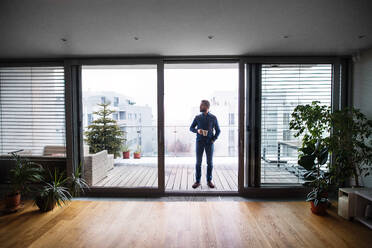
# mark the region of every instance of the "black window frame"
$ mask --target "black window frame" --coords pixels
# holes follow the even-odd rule
[[[61,161],[66,163],[67,173],[72,173],[75,167],[81,160],[82,148],[79,141],[82,137],[80,130],[82,124],[81,111],[79,101],[81,97],[81,65],[110,65],[133,64],[157,64],[158,70],[158,133],[159,153],[164,154],[164,107],[163,95],[164,91],[164,63],[221,63],[230,62],[239,63],[239,112],[237,121],[239,128],[239,174],[238,178],[239,184],[239,195],[254,196],[276,195],[279,191],[284,196],[293,194],[303,193],[303,187],[290,185],[289,187],[264,185],[264,188],[260,183],[260,165],[259,161],[261,156],[259,134],[260,111],[258,107],[260,103],[259,97],[260,81],[259,67],[263,63],[282,64],[286,63],[295,64],[307,63],[312,64],[319,64],[323,63],[332,64],[332,109],[337,110],[351,105],[352,101],[352,60],[350,56],[171,56],[167,57],[156,56],[152,57],[128,57],[106,58],[101,57],[93,58],[55,59],[0,59],[0,66],[34,66],[63,65],[65,69],[66,139],[67,156]],[[110,190],[100,190],[91,192],[91,195],[119,196],[134,195],[164,195],[164,175],[162,171],[159,175],[158,189],[154,190],[131,189],[127,191]],[[164,156],[158,155],[159,171],[164,170]],[[248,121],[244,122],[246,115]],[[217,194],[224,195],[222,191]]]

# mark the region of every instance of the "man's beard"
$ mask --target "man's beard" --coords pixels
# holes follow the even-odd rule
[[[200,112],[201,112],[205,113],[206,111],[206,109],[202,108],[200,108]]]

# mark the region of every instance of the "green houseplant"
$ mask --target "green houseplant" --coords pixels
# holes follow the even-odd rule
[[[141,157],[141,146],[139,145],[137,145],[137,147],[133,154],[134,158],[136,159],[140,159]]]
[[[67,180],[68,185],[70,194],[74,197],[79,197],[81,193],[84,193],[84,189],[89,189],[89,186],[86,181],[82,176],[82,163],[80,163],[76,168],[72,174]]]
[[[292,118],[289,124],[290,129],[295,131],[294,136],[295,138],[302,137],[302,145],[299,150],[300,156],[303,154],[309,154],[310,152],[315,150],[315,145],[320,141],[320,145],[325,147],[329,147],[329,135],[331,127],[330,125],[331,117],[331,109],[329,106],[321,105],[319,101],[313,101],[311,104],[301,105],[296,106],[296,107],[291,115]]]
[[[330,139],[329,134],[330,132],[331,110],[329,106],[322,105],[317,101],[313,101],[311,104],[299,105],[294,109],[290,123],[290,129],[295,131],[294,136],[302,138],[302,144],[299,150],[299,157],[298,164],[304,168],[307,172],[303,175],[305,181],[303,186],[311,187],[312,191],[307,195],[307,199],[311,204],[311,210],[315,213],[320,215],[325,213],[328,202],[327,197],[328,193],[327,193],[329,182],[329,174],[320,168],[327,162]]]
[[[42,173],[43,169],[41,165],[38,164],[21,157],[18,153],[19,151],[14,152],[10,152],[14,161],[14,167],[10,171],[10,182],[12,186],[12,192],[9,193],[6,198],[6,207],[9,209],[16,209],[20,205],[21,199],[21,195],[31,191],[31,184],[35,183],[40,181],[42,177]]]
[[[124,159],[129,159],[130,157],[130,150],[128,145],[126,144],[124,144],[122,148],[123,156]]]
[[[332,182],[340,186],[351,177],[354,179],[354,186],[359,187],[360,185],[360,178],[369,175],[372,169],[372,121],[367,119],[365,115],[361,113],[358,109],[350,108],[345,108],[345,109],[334,112],[331,117],[331,123],[333,127],[333,132],[330,141],[330,145],[333,160],[330,169]]]
[[[304,154],[299,158],[298,163],[300,165],[308,171],[304,175],[305,180],[304,185],[312,188],[312,190],[307,196],[306,202],[307,201],[311,203],[311,211],[316,214],[321,215],[325,215],[328,202],[328,197],[329,173],[325,171],[321,168],[327,161],[329,156],[327,147],[322,146],[320,139],[315,146],[315,150],[307,150],[308,154]]]
[[[54,209],[55,205],[61,206],[68,201],[70,201],[72,197],[69,190],[66,186],[67,182],[67,178],[63,177],[63,174],[59,174],[55,169],[53,174],[47,169],[48,174],[46,176],[42,181],[40,186],[37,192],[38,193],[34,200],[36,205],[39,207],[40,211],[45,212],[49,211]]]
[[[118,125],[116,120],[109,117],[114,111],[109,108],[111,102],[106,102],[108,103],[97,104],[102,108],[92,114],[98,115],[98,119],[93,120],[92,124],[88,126],[88,129],[85,133],[86,138],[85,140],[89,147],[91,153],[96,153],[105,150],[110,154],[114,154],[115,158],[120,156],[120,152],[124,138],[124,133]]]
[[[89,189],[89,187],[85,181],[81,176],[81,163],[76,169],[74,173],[69,177],[65,177],[63,173],[59,173],[55,169],[53,174],[48,168],[43,178],[39,183],[39,187],[37,191],[37,194],[34,200],[35,204],[39,207],[40,211],[45,212],[53,210],[56,205],[60,207],[65,204],[73,198],[71,197],[76,197],[80,195],[80,193],[84,193],[84,189]]]

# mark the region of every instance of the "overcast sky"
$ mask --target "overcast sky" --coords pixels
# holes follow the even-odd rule
[[[238,68],[231,68],[193,69],[185,69],[180,65],[174,66],[165,70],[165,115],[166,125],[190,125],[190,118],[199,112],[192,113],[192,108],[199,106],[201,99],[210,99],[215,91],[237,91],[238,83]],[[147,68],[135,68],[127,67],[115,68],[115,69],[84,67],[82,72],[83,84],[83,94],[88,91],[95,92],[99,95],[105,92],[115,92],[129,97],[139,105],[147,105],[151,106],[155,120],[157,116],[156,110],[157,102],[157,79],[156,68],[151,69]]]

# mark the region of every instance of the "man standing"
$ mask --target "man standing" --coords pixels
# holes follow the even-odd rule
[[[212,181],[213,157],[214,144],[213,144],[220,134],[220,130],[217,119],[213,114],[209,113],[210,104],[208,100],[202,100],[200,106],[200,110],[201,114],[196,116],[195,117],[190,127],[190,131],[197,134],[196,139],[196,181],[192,186],[194,189],[200,186],[201,170],[201,166],[203,154],[204,150],[205,150],[207,158],[207,173],[206,177],[208,186],[211,188],[215,187]],[[214,128],[215,134],[213,131]]]

